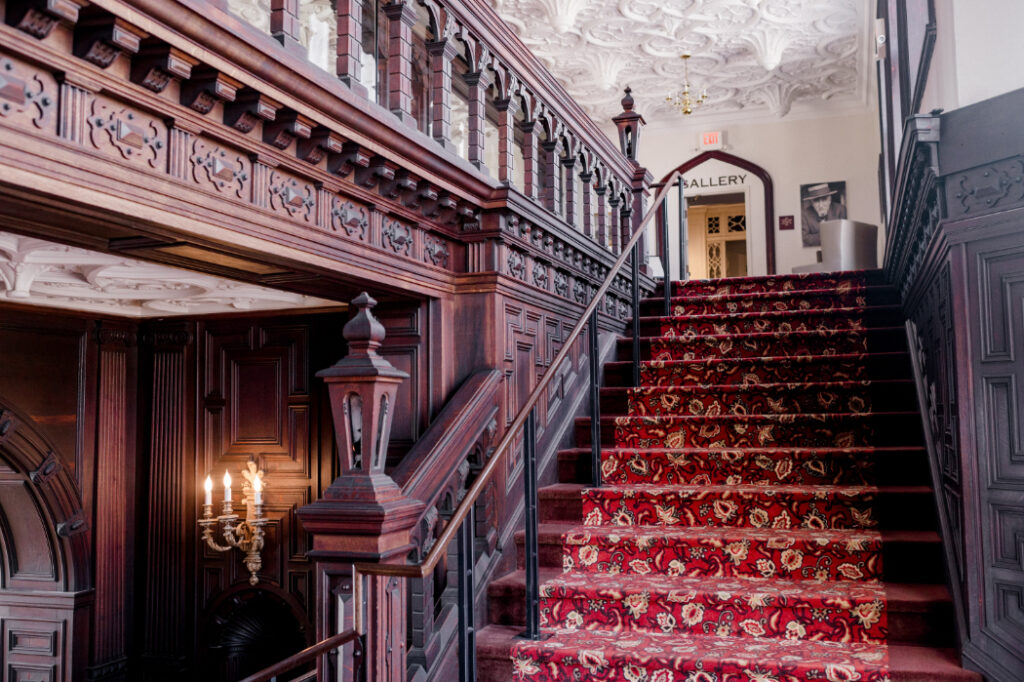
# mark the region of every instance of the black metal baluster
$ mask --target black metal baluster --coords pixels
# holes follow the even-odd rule
[[[630,257],[631,262],[633,319],[632,330],[633,334],[632,345],[632,384],[635,388],[640,386],[640,312],[639,278],[640,274],[639,265],[639,246],[638,242],[633,245]]]
[[[474,543],[475,509],[470,507],[469,512],[464,520],[457,536],[457,573],[459,630],[458,634],[459,652],[459,682],[476,682],[475,591],[473,574],[474,564]]]
[[[591,385],[590,390],[591,411],[592,471],[592,485],[598,488],[601,484],[601,447],[600,436],[601,432],[600,421],[601,416],[600,403],[600,375],[598,325],[598,313],[596,308],[592,313],[589,324],[589,345]]]
[[[525,513],[525,562],[526,584],[526,629],[523,636],[532,640],[540,640],[539,593],[538,521],[537,471],[536,466],[536,429],[535,418],[536,410],[532,408],[524,425],[524,471]]]
[[[662,255],[664,300],[663,315],[667,317],[672,314],[671,293],[671,280],[670,271],[671,267],[669,241],[668,214],[668,195],[666,192],[660,208],[661,224],[661,237],[663,246]]]
[[[688,257],[688,237],[687,210],[684,195],[684,184],[681,176],[678,180],[678,219],[680,235],[680,266],[679,281],[685,281],[689,280]]]

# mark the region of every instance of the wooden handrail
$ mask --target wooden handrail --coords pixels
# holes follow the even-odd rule
[[[276,676],[313,660],[319,655],[358,639],[361,635],[354,629],[348,629],[309,647],[283,660],[245,678],[239,682],[267,682]]]
[[[443,531],[425,558],[419,564],[382,564],[358,563],[354,565],[356,605],[362,603],[361,575],[371,575],[416,578],[423,578],[430,575],[447,551],[448,546],[455,537],[456,533],[521,430],[530,413],[558,371],[562,363],[616,277],[649,223],[653,220],[679,173],[675,171],[666,181],[656,195],[651,206],[612,266],[605,280],[595,293],[578,321],[566,339],[562,343],[562,347],[496,446],[493,454],[472,484],[465,496],[448,521]],[[356,630],[363,634],[362,609],[356,608]]]

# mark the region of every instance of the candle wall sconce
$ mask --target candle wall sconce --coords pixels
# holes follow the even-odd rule
[[[224,490],[222,513],[214,518],[212,511],[212,495],[213,483],[211,477],[207,476],[204,485],[205,494],[202,517],[199,521],[203,539],[210,548],[222,553],[237,548],[245,554],[244,562],[250,573],[249,583],[254,586],[259,582],[258,573],[262,566],[261,554],[264,544],[263,526],[268,522],[263,515],[264,472],[252,460],[243,472],[242,503],[245,507],[245,519],[241,521],[239,515],[234,512],[232,503],[231,476],[226,470],[223,478]],[[220,545],[215,538],[218,528],[227,545]]]

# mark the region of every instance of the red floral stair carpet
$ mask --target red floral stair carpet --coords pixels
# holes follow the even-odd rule
[[[547,639],[515,643],[512,655],[517,680],[627,680],[631,682],[708,682],[889,681],[885,516],[900,516],[900,501],[929,490],[923,486],[890,481],[879,486],[872,455],[920,446],[920,431],[898,316],[890,293],[864,273],[831,274],[676,283],[672,316],[646,320],[640,387],[620,390],[621,412],[602,418],[604,486],[582,491],[582,523],[562,535],[563,574],[541,587],[541,620]]]

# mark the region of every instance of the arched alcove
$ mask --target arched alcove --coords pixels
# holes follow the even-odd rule
[[[6,634],[0,652],[9,679],[41,679],[35,676],[45,669],[52,680],[75,680],[84,678],[84,663],[88,655],[92,590],[89,529],[82,508],[82,499],[73,477],[65,467],[63,457],[41,433],[38,425],[4,398],[0,396],[0,626]],[[45,646],[22,647],[19,642],[44,642]]]
[[[776,270],[775,235],[774,226],[774,191],[771,177],[765,169],[747,160],[720,150],[712,150],[701,153],[681,164],[664,176],[660,182],[664,183],[674,172],[679,171],[686,178],[697,168],[709,162],[716,161],[749,172],[759,181],[763,189],[760,198],[752,190],[752,183],[746,182],[728,189],[745,191],[748,208],[754,208],[750,211],[751,217],[762,213],[764,229],[758,244],[763,249],[764,261],[764,273],[759,273],[760,267],[754,270],[755,274],[774,274]],[[675,217],[670,217],[669,226],[675,225]],[[658,236],[659,256],[663,248]],[[673,211],[677,209],[673,200]],[[677,254],[672,253],[673,261]],[[685,195],[689,196],[691,192],[687,191]],[[674,190],[670,196],[675,196]]]

